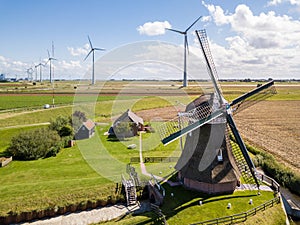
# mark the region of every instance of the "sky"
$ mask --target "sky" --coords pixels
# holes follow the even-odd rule
[[[237,78],[253,78],[300,79],[300,0],[254,0],[250,1],[192,0],[81,0],[0,0],[0,73],[4,73],[8,77],[28,77],[27,69],[34,68],[39,62],[46,63],[48,56],[47,49],[51,53],[52,41],[54,45],[54,56],[57,60],[53,61],[54,73],[54,79],[78,79],[91,73],[92,57],[84,59],[90,50],[88,35],[94,47],[102,48],[106,51],[95,51],[96,69],[108,58],[119,53],[118,58],[127,58],[126,64],[136,64],[128,60],[134,51],[126,45],[137,48],[141,45],[134,43],[146,43],[153,41],[168,43],[183,49],[183,35],[164,29],[168,28],[185,31],[199,16],[203,16],[188,32],[188,40],[189,46],[188,65],[192,64],[191,59],[193,54],[201,58],[198,41],[195,35],[195,30],[206,30],[212,54],[220,79]],[[164,64],[166,71],[170,62],[175,69],[181,70],[183,61],[173,63],[169,57]],[[46,80],[49,75],[49,63],[43,69],[43,75]],[[174,53],[168,53],[168,48],[163,48],[166,56]],[[152,57],[153,62],[165,59]],[[182,58],[184,51],[176,51]],[[115,66],[116,72],[121,69]],[[155,70],[149,66],[148,70]],[[161,74],[165,70],[159,70]],[[107,77],[113,76],[109,73]]]

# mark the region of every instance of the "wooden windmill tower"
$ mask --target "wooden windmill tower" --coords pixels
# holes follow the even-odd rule
[[[209,47],[205,30],[200,30],[196,32],[213,85],[215,90],[209,94],[203,95],[196,99],[187,106],[185,112],[181,113],[174,120],[164,123],[159,129],[162,141],[165,145],[185,135],[186,137],[183,151],[175,167],[178,173],[180,179],[186,187],[208,193],[212,194],[233,192],[240,183],[241,176],[246,183],[256,184],[259,190],[259,183],[255,175],[256,171],[253,163],[248,153],[244,143],[233,120],[232,113],[251,105],[276,93],[273,80],[241,96],[230,103],[225,100],[222,94],[221,89],[217,81],[217,74]]]

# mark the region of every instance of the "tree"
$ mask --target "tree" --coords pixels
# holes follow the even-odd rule
[[[128,122],[118,122],[114,127],[114,132],[117,137],[122,140],[126,137],[129,136],[131,136],[132,131],[131,124]]]
[[[59,136],[61,137],[65,137],[72,136],[72,138],[74,134],[73,129],[70,124],[66,124],[68,125],[65,125],[62,127],[61,128],[58,132]]]
[[[57,132],[61,137],[60,133],[62,128],[67,126],[70,125],[70,119],[69,117],[61,116],[61,115],[56,118],[57,119],[52,119],[49,126],[50,129],[53,130],[57,131]],[[64,135],[62,136],[66,136],[68,135]]]
[[[36,129],[22,132],[18,135],[12,138],[11,143],[7,150],[7,152],[11,155],[16,159],[23,160],[32,160],[54,156],[58,153],[61,147],[61,139],[57,132],[53,130],[46,128],[40,128]]]
[[[87,121],[87,118],[84,112],[79,111],[75,111],[72,116],[72,126],[74,130],[75,134],[77,132],[80,127],[81,127],[82,123]]]

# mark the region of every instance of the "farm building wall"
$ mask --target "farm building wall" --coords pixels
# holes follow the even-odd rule
[[[94,131],[94,129],[90,130],[89,130],[84,126],[82,126],[75,135],[75,139],[78,140],[90,138],[92,135],[93,137]]]

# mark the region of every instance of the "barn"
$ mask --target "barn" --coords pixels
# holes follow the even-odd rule
[[[140,131],[144,130],[144,122],[142,118],[138,116],[129,109],[128,110],[115,120],[113,124],[110,128],[108,132],[110,136],[127,137],[131,137],[137,135],[139,130]]]
[[[95,132],[95,123],[91,120],[90,119],[88,120],[87,121],[82,123],[82,124],[78,130],[75,135],[75,139],[78,140],[85,139],[89,138],[93,136]]]

